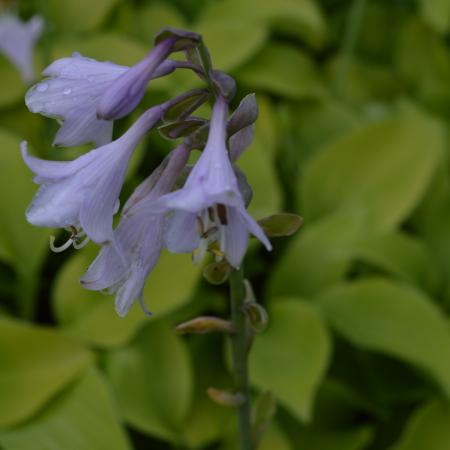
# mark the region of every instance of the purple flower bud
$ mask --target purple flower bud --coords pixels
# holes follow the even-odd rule
[[[33,58],[33,53],[36,42],[42,33],[43,27],[43,21],[41,17],[35,16],[26,23],[22,22],[16,17],[10,14],[5,14],[0,17],[0,52],[6,55],[17,68],[20,72],[25,83],[29,83],[34,79]]]
[[[200,259],[212,243],[218,244],[221,253],[233,267],[239,267],[247,248],[249,232],[255,235],[270,251],[271,245],[261,228],[248,214],[239,188],[237,179],[228,155],[226,146],[227,116],[228,107],[226,102],[223,98],[219,97],[214,105],[207,144],[202,154],[189,175],[183,188],[167,195],[162,198],[161,202],[167,208],[173,210],[165,235],[166,244],[169,250],[178,253],[195,250],[193,259]]]
[[[126,204],[120,222],[114,233],[116,246],[110,245],[104,246],[81,280],[84,287],[90,290],[108,290],[116,293],[116,310],[119,316],[125,316],[136,299],[139,299],[144,310],[148,313],[143,300],[143,292],[145,281],[158,260],[163,244],[164,210],[156,213],[152,210],[152,204],[162,195],[171,190],[179,174],[188,160],[190,149],[188,145],[181,143],[169,156],[135,191]]]
[[[25,163],[36,175],[34,181],[41,185],[32,203],[28,209],[26,215],[29,222],[38,226],[62,228],[69,228],[75,231],[71,239],[76,241],[81,228],[90,239],[98,243],[104,243],[112,241],[112,219],[118,208],[118,198],[124,179],[129,160],[135,148],[146,132],[154,126],[160,119],[165,110],[164,106],[157,106],[144,113],[122,137],[108,144],[93,150],[70,162],[56,161],[47,161],[28,155],[26,149],[26,143],[22,143],[22,152]]]
[[[138,104],[141,100],[145,92],[148,83],[153,77],[158,68],[170,54],[175,40],[172,38],[161,41],[146,57],[115,80],[105,91],[101,97],[97,106],[97,114],[100,119],[113,120],[121,118],[130,113]]]

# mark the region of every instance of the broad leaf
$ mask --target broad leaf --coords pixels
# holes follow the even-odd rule
[[[436,168],[442,158],[445,142],[444,130],[440,123],[423,113],[406,108],[392,117],[363,126],[328,144],[316,157],[311,160],[306,168],[300,191],[302,198],[302,212],[306,219],[319,216],[343,207],[358,208],[368,208],[370,229],[385,230],[391,229],[401,222],[417,204],[427,187]]]
[[[433,377],[447,395],[450,395],[450,331],[446,318],[427,296],[409,287],[395,284],[383,279],[368,279],[341,285],[331,289],[320,297],[320,302],[330,324],[341,334],[357,346],[390,355],[415,365]]]
[[[450,404],[445,401],[436,399],[423,406],[413,413],[398,443],[389,450],[450,450],[450,429],[448,425],[450,422]]]
[[[48,405],[40,414],[24,425],[7,432],[0,433],[0,443],[5,450],[97,450],[101,449],[118,450],[132,450],[123,428],[119,424],[115,406],[112,401],[109,388],[100,374],[93,369],[89,369],[77,383]]]
[[[192,393],[192,375],[188,352],[182,340],[167,323],[159,321],[151,323],[144,328],[130,346],[111,352],[107,358],[107,372],[114,387],[123,416],[128,423],[142,432],[173,442],[179,441],[182,430],[182,425],[186,419]]]
[[[0,317],[0,396],[1,400],[0,417],[0,428],[9,427],[27,419],[35,413],[56,394],[69,384],[78,374],[85,367],[92,361],[92,355],[88,350],[51,329],[38,327]]]
[[[299,299],[272,299],[269,312],[270,322],[266,331],[258,336],[251,351],[249,363],[251,380],[258,387],[271,390],[280,402],[302,421],[308,421],[311,417],[316,391],[323,377],[329,361],[331,346],[330,339],[326,328],[320,317],[312,307]]]

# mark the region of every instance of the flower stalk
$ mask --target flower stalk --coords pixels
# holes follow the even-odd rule
[[[242,268],[236,269],[232,268],[229,281],[230,290],[231,320],[235,332],[231,337],[233,368],[233,374],[236,392],[242,394],[243,401],[237,406],[238,412],[240,450],[253,450],[251,422],[251,412],[250,395],[248,371],[248,323],[244,307],[245,299],[246,295]]]

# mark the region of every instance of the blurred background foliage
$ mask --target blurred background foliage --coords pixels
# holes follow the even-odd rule
[[[239,164],[247,173],[256,194],[250,211],[258,218],[279,211],[297,212],[305,218],[304,227],[292,238],[274,241],[275,250],[269,255],[253,244],[246,260],[246,275],[253,280],[258,299],[270,310],[270,326],[256,339],[249,362],[254,393],[271,389],[278,402],[277,413],[260,446],[265,450],[450,450],[450,196],[449,159],[450,92],[450,0],[25,0],[14,2],[23,18],[41,14],[47,25],[35,55],[36,68],[42,70],[50,61],[77,51],[86,56],[132,66],[151,48],[153,34],[164,26],[186,27],[202,33],[217,67],[230,72],[239,83],[238,97],[255,90],[261,109],[254,143]],[[48,252],[48,231],[27,225],[23,214],[36,189],[20,157],[19,142],[26,138],[39,156],[60,159],[76,157],[89,147],[64,150],[50,148],[57,124],[27,111],[22,100],[26,90],[14,68],[0,56],[0,449],[10,450],[236,449],[234,413],[211,402],[204,393],[208,387],[229,388],[231,384],[225,341],[221,336],[180,337],[173,332],[174,325],[202,313],[228,316],[226,288],[208,286],[201,277],[202,268],[191,266],[190,257],[165,254],[146,285],[145,298],[155,317],[148,320],[136,306],[125,320],[115,316],[111,298],[83,290],[77,281],[97,251],[96,246],[57,255]],[[169,150],[171,144],[153,133],[139,149],[125,187],[126,196]],[[140,110],[197,83],[190,73],[176,73],[165,79],[152,82]],[[116,123],[115,134],[119,136],[135,117]]]

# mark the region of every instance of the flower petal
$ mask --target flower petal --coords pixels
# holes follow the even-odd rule
[[[229,263],[235,268],[239,268],[248,246],[248,232],[246,223],[243,221],[241,216],[235,208],[227,208],[227,214],[228,224],[222,228],[222,232],[225,233],[225,242],[223,251],[225,252],[225,256]]]
[[[166,247],[173,253],[189,253],[199,246],[200,240],[199,234],[196,229],[196,214],[194,213],[182,211],[175,211],[167,220],[165,228],[164,239]]]

